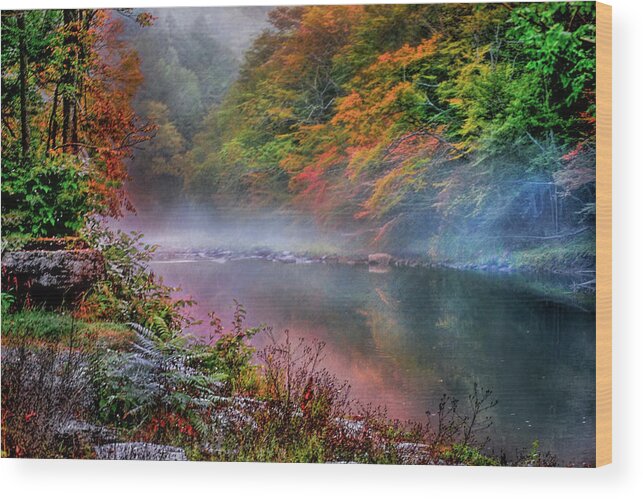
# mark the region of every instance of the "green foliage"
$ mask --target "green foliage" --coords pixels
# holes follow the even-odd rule
[[[210,355],[203,355],[200,359],[201,365],[210,369],[219,368],[225,372],[227,377],[227,391],[231,393],[238,393],[242,391],[250,376],[254,371],[252,361],[255,350],[247,342],[263,329],[259,328],[244,328],[243,324],[245,320],[246,312],[242,305],[235,300],[235,311],[233,317],[232,329],[227,333],[224,329],[220,320],[215,314],[210,313],[211,336],[215,341]]]
[[[2,330],[9,343],[14,343],[18,340],[41,341],[54,344],[60,342],[76,347],[81,346],[91,349],[98,345],[117,347],[127,342],[130,335],[127,328],[122,325],[110,322],[89,322],[75,318],[73,314],[67,312],[51,311],[40,309],[24,309],[14,312],[2,312]],[[13,304],[12,299],[8,303]],[[8,293],[3,293],[3,297]]]
[[[18,131],[8,126],[6,119],[11,115],[11,111],[19,108],[19,75],[17,69],[20,53],[19,48],[19,38],[20,34],[17,22],[17,16],[5,11],[6,15],[2,16],[2,37],[3,41],[1,50],[2,72],[2,107],[3,127],[7,127],[5,136],[3,128],[3,139],[9,142]],[[35,66],[41,68],[51,62],[51,48],[61,41],[55,27],[62,21],[62,11],[49,10],[30,10],[25,17],[27,59]],[[30,86],[28,97],[30,106],[37,106],[42,104],[42,98],[33,86]]]
[[[15,297],[12,293],[2,291],[0,294],[1,304],[1,313],[2,317],[9,313],[12,307],[15,302]]]
[[[455,444],[453,447],[442,453],[441,458],[445,460],[448,464],[464,464],[470,466],[499,466],[500,462],[496,459],[481,454],[479,450],[464,444]]]
[[[175,298],[171,295],[177,290],[164,285],[146,266],[157,246],[142,242],[143,235],[136,232],[126,233],[119,230],[113,231],[105,227],[100,221],[91,220],[83,232],[92,247],[100,251],[105,259],[106,269],[106,279],[97,283],[85,298],[82,308],[86,315],[95,319],[117,319],[121,321],[142,323],[149,327],[156,327],[162,323],[174,333],[191,322],[191,318],[187,314],[185,308],[192,304],[192,300]]]
[[[70,334],[75,327],[74,320],[70,315],[63,315],[58,313],[39,310],[25,310],[10,314],[3,314],[2,321],[2,327],[3,333],[10,337],[25,337],[37,340],[59,341]]]
[[[33,159],[33,163],[23,167],[9,160],[3,161],[2,176],[3,210],[3,224],[5,234],[41,237],[65,236],[75,234],[84,226],[86,216],[93,210],[94,205],[89,186],[89,178],[79,160],[72,156],[64,155],[54,158],[47,158],[42,156]]]
[[[528,60],[525,68],[543,77],[543,83],[549,86],[548,92],[568,92],[561,103],[551,99],[550,104],[556,106],[571,106],[579,101],[584,101],[585,111],[592,113],[595,107],[588,105],[586,91],[594,86],[595,70],[595,45],[596,27],[592,21],[595,20],[595,6],[590,2],[558,2],[546,4],[527,4],[513,7],[511,14],[512,26],[508,33],[514,38],[522,41],[524,53]],[[548,84],[547,78],[552,78]]]
[[[175,335],[169,338],[163,338],[152,331],[136,324],[131,324],[137,335],[130,352],[120,353],[108,353],[98,359],[96,367],[97,373],[95,378],[98,394],[98,410],[100,419],[108,424],[141,426],[160,414],[175,413],[190,417],[197,417],[199,411],[212,407],[217,398],[217,384],[225,378],[225,373],[193,369],[194,351],[189,345],[185,336]]]

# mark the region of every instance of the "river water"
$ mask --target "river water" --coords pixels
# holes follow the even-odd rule
[[[237,299],[247,309],[247,326],[270,325],[277,331],[290,330],[292,335],[326,342],[325,367],[350,383],[352,398],[386,407],[390,417],[426,422],[426,410],[435,410],[444,392],[465,402],[474,385],[491,390],[498,403],[489,413],[494,423],[485,436],[490,436],[489,450],[506,453],[509,459],[539,440],[540,449],[557,454],[560,464],[595,463],[595,315],[593,305],[582,307],[553,294],[531,277],[442,269],[392,267],[386,272],[373,272],[368,266],[324,263],[290,264],[258,259],[153,261],[152,268],[168,284],[179,287],[198,302],[192,314],[208,323],[207,312],[214,311],[229,325]],[[154,201],[135,199],[139,215],[130,215],[113,224],[121,228],[143,230],[148,242],[159,243],[163,249],[217,248],[223,244],[255,242],[280,249],[298,245],[298,237],[321,244],[323,238],[311,231],[280,220],[277,224],[251,214],[243,223],[236,214],[214,214],[198,206],[169,209],[166,197],[150,196]],[[258,336],[253,340],[258,348],[267,340]],[[203,325],[193,332],[208,336]]]
[[[297,336],[326,342],[326,366],[340,378],[350,381],[352,397],[386,407],[390,416],[426,422],[426,409],[436,409],[442,393],[447,393],[465,402],[475,383],[492,391],[499,404],[491,410],[490,450],[506,452],[509,458],[538,439],[541,449],[553,452],[564,462],[594,462],[595,367],[594,314],[572,306],[554,302],[517,284],[515,279],[447,269],[393,268],[386,272],[369,272],[369,267],[334,264],[287,264],[262,260],[157,262],[152,267],[169,284],[178,286],[198,300],[195,316],[203,318],[213,309],[229,324],[236,299],[248,310],[248,325],[270,324],[276,331],[288,329]]]

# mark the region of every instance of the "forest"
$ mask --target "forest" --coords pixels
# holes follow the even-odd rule
[[[30,158],[42,167],[67,154],[78,156],[78,150],[95,158],[57,209],[67,211],[58,222],[39,220],[26,232],[54,233],[78,228],[78,220],[64,220],[77,206],[86,212],[117,214],[123,206],[122,183],[127,176],[124,157],[138,146],[131,172],[150,181],[162,180],[177,187],[177,193],[219,206],[249,206],[311,213],[326,230],[350,232],[353,246],[463,263],[496,260],[561,271],[593,268],[595,205],[595,9],[591,2],[530,4],[285,7],[267,10],[253,12],[247,29],[258,33],[250,47],[229,47],[206,30],[204,17],[196,17],[190,27],[179,26],[170,14],[160,14],[164,30],[144,30],[131,12],[120,16],[118,30],[110,19],[57,19],[53,11],[38,14],[21,29],[14,18],[7,18],[4,64],[3,107],[4,159],[18,168],[5,168],[5,226],[12,230],[36,203],[25,202],[26,180],[19,166]],[[105,41],[100,49],[93,44],[99,28]],[[46,175],[69,176],[68,166]],[[22,42],[30,49],[22,58],[16,49]],[[70,33],[54,27],[61,21]],[[155,137],[139,148],[140,141]]]
[[[137,53],[120,39],[124,23],[107,11],[42,10],[16,13],[2,12],[2,133],[3,141],[2,164],[2,205],[3,241],[19,245],[30,237],[76,236],[91,214],[118,216],[127,205],[122,183],[127,177],[126,161],[135,147],[153,136],[155,125],[141,120],[132,109],[131,102],[142,80]],[[122,11],[120,15],[134,17],[140,25],[151,23],[149,15]]]
[[[129,192],[146,189],[152,197],[184,199],[217,212],[295,215],[343,242],[342,250],[363,259],[345,260],[309,246],[306,263],[329,264],[316,274],[327,281],[334,265],[350,264],[361,293],[359,307],[327,320],[337,331],[378,330],[384,343],[407,346],[400,328],[420,343],[426,339],[413,327],[435,327],[437,349],[465,332],[483,330],[492,337],[496,316],[482,329],[479,302],[463,303],[473,295],[514,296],[503,283],[485,281],[498,270],[575,276],[573,289],[564,288],[565,304],[581,294],[591,302],[595,285],[596,95],[596,14],[593,2],[320,6],[194,10],[42,10],[2,11],[2,457],[46,457],[551,466],[560,463],[535,442],[513,455],[492,451],[486,436],[498,400],[477,382],[463,400],[445,393],[423,422],[399,421],[381,409],[350,398],[348,385],[322,366],[325,344],[249,323],[245,306],[235,300],[229,329],[216,312],[194,317],[195,300],[157,275],[150,265],[157,248],[141,234],[114,229],[112,222],[137,211]],[[569,327],[589,357],[593,347],[584,336],[593,304],[564,308],[557,296],[541,299],[521,290],[534,327],[558,334],[554,348],[560,348],[560,327]],[[343,288],[323,296],[320,286],[293,290],[277,282],[274,297],[291,293],[336,311]],[[370,287],[371,269],[389,273],[392,261],[408,263],[403,279]],[[301,255],[260,248],[265,261],[301,264]],[[439,289],[454,295],[428,314],[422,294]],[[523,334],[521,309],[507,306],[507,331]],[[250,270],[250,289],[259,289]],[[413,275],[417,261],[427,266]]]
[[[312,212],[325,227],[351,229],[359,246],[425,255],[440,261],[448,256],[467,262],[493,257],[563,270],[592,268],[595,183],[595,11],[592,3],[356,6],[278,8],[269,13],[270,27],[255,40],[223,101],[211,107],[197,133],[188,137],[181,178],[188,193],[216,204],[249,203]]]

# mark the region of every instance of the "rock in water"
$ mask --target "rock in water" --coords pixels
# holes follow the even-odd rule
[[[385,253],[376,253],[368,255],[368,265],[386,266],[390,265],[393,259],[392,255]]]

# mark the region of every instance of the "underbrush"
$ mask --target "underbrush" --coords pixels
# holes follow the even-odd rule
[[[464,409],[454,400],[445,396],[431,425],[391,420],[382,409],[362,405],[350,398],[350,387],[324,368],[324,343],[293,339],[289,333],[275,334],[269,328],[251,329],[244,327],[245,310],[238,304],[233,323],[228,330],[213,316],[211,342],[200,342],[159,323],[153,330],[134,323],[127,326],[104,323],[90,324],[60,313],[38,310],[3,314],[2,441],[4,455],[15,457],[93,457],[91,441],[65,438],[63,429],[78,420],[113,431],[120,441],[141,441],[184,448],[190,459],[232,461],[402,463],[424,464],[441,462],[491,465],[497,462],[481,455],[476,437],[491,424],[484,414],[495,405],[490,393],[476,388]],[[268,345],[256,353],[247,341],[256,334],[268,335]],[[98,342],[120,333],[119,341]]]
[[[519,251],[514,253],[513,259],[518,266],[526,267],[539,271],[546,271],[571,272],[595,269],[596,247],[594,239],[586,237],[570,241],[555,242],[536,247],[528,250]]]
[[[37,347],[28,343],[24,338],[10,347],[2,346],[2,456],[9,457],[55,458],[72,458],[91,457],[91,448],[81,444],[68,442],[63,437],[64,428],[69,422],[89,417],[91,413],[90,365],[88,356],[66,349],[60,343]]]
[[[252,403],[245,403],[251,410],[240,410],[244,404],[237,403],[226,414],[225,423],[229,426],[215,458],[229,460],[284,462],[343,462],[405,464],[427,464],[440,462],[444,451],[456,445],[463,445],[476,451],[483,443],[476,439],[492,424],[486,413],[497,404],[491,393],[476,386],[464,407],[456,400],[445,395],[440,403],[434,418],[429,417],[425,424],[390,419],[383,408],[362,405],[351,398],[349,385],[339,380],[323,367],[325,345],[321,342],[307,342],[300,338],[294,340],[288,331],[278,335],[267,329],[269,344],[256,354],[260,371],[261,387]],[[461,462],[470,457],[454,453],[452,460]],[[489,458],[485,465],[498,464],[495,460]]]
[[[496,466],[500,464],[498,459],[490,457],[484,455],[477,449],[464,444],[459,443],[454,445],[449,449],[445,451],[441,454],[441,458],[448,464],[463,464],[473,466]]]
[[[168,329],[177,330],[188,327],[193,321],[188,312],[189,308],[194,302],[188,298],[182,299],[175,296],[178,289],[164,285],[161,279],[153,274],[147,265],[158,247],[143,242],[143,234],[136,232],[113,231],[97,220],[91,220],[82,236],[92,248],[100,251],[104,258],[106,269],[106,278],[96,283],[93,287],[80,301],[76,307],[79,317],[93,321],[98,320],[115,320],[121,322],[135,322],[150,327],[163,323]]]

